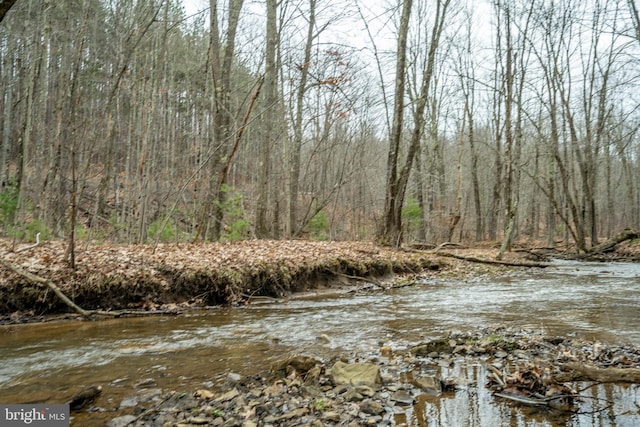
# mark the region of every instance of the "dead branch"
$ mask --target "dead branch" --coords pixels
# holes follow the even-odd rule
[[[555,380],[560,382],[577,381],[594,381],[602,383],[620,382],[633,383],[640,383],[640,368],[617,368],[613,367],[601,368],[590,365],[574,362],[563,364],[563,366],[566,372],[553,376]]]
[[[465,248],[465,246],[461,244],[453,242],[443,242],[434,249],[437,251],[447,248],[451,249],[456,248],[461,249]]]
[[[330,273],[338,276],[346,278],[352,280],[361,281],[365,282],[369,284],[372,284],[380,288],[384,288],[384,286],[379,282],[372,278],[363,277],[359,276],[351,275],[346,274],[333,271],[334,270],[327,269]]]
[[[517,267],[541,268],[545,268],[549,265],[543,263],[531,262],[519,262],[498,260],[494,260],[479,258],[471,256],[467,256],[459,255],[451,253],[437,251],[435,255],[449,257],[466,261],[480,263],[496,265],[512,266]]]
[[[25,247],[18,249],[17,249],[13,252],[17,253],[26,251],[34,248],[40,245],[40,233],[39,231],[36,235],[36,241],[35,243]]]
[[[54,292],[58,298],[74,311],[83,317],[88,318],[92,316],[97,316],[120,317],[124,315],[140,315],[177,314],[165,311],[112,311],[90,310],[86,310],[82,308],[69,299],[56,284],[49,280],[27,271],[15,265],[9,261],[3,258],[0,258],[0,263],[8,269],[20,275],[37,284],[46,286]]]
[[[548,399],[536,398],[528,396],[511,394],[503,393],[495,393],[495,396],[521,403],[529,405],[540,406],[545,406],[549,404]]]
[[[0,259],[0,263],[10,270],[22,276],[35,283],[49,287],[58,297],[62,301],[76,312],[84,317],[90,317],[92,313],[81,308],[72,301],[61,291],[59,287],[49,280],[24,270],[3,258],[4,259]]]
[[[617,245],[625,241],[635,239],[640,237],[640,232],[636,230],[629,229],[625,229],[624,231],[602,243],[591,248],[585,256],[590,256],[603,253],[609,252],[614,250]]]

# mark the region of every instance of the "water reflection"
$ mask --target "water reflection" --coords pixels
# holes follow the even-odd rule
[[[557,263],[546,270],[521,272],[499,279],[474,278],[466,281],[432,281],[385,293],[341,296],[252,305],[243,308],[202,311],[175,317],[105,320],[100,322],[73,322],[0,327],[0,403],[41,401],[53,403],[63,401],[85,384],[103,384],[104,392],[99,405],[113,409],[141,378],[154,378],[160,388],[192,390],[205,384],[221,382],[228,371],[250,373],[265,369],[272,361],[293,351],[306,351],[326,358],[340,350],[375,353],[381,342],[398,349],[454,331],[465,331],[498,324],[544,330],[551,335],[577,334],[590,339],[640,344],[640,264]],[[436,397],[421,395],[414,406],[393,418],[415,426],[640,426],[638,386],[599,386],[587,390],[589,398],[580,409],[585,413],[563,416],[538,408],[527,408],[494,399],[484,385],[486,374],[483,364],[466,365],[462,363],[446,369],[443,375],[466,378],[476,384],[464,390]],[[80,426],[102,425],[113,413],[82,417]],[[329,342],[317,340],[323,333],[329,337]],[[602,402],[616,402],[610,408]]]
[[[561,411],[546,407],[522,405],[494,398],[490,390],[483,386],[488,373],[486,364],[480,363],[467,364],[463,361],[455,364],[451,369],[442,369],[442,377],[466,378],[471,386],[455,392],[446,392],[439,396],[421,394],[416,397],[416,403],[403,413],[396,414],[395,418],[398,423],[404,422],[411,426],[422,427],[460,426],[473,427],[497,426],[540,427],[631,427],[640,425],[639,401],[640,385],[619,385],[603,384],[590,387],[580,393],[584,398],[576,404],[575,412]],[[585,382],[577,387],[589,387]]]

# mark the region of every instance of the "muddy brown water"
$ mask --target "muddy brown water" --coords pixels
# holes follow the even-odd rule
[[[85,322],[61,322],[0,327],[0,403],[42,402],[61,403],[85,385],[100,384],[104,390],[96,405],[110,411],[103,413],[80,414],[73,419],[72,425],[83,426],[103,425],[118,414],[111,410],[144,379],[152,378],[160,389],[189,391],[221,384],[229,371],[248,374],[264,370],[273,361],[293,352],[308,352],[321,357],[329,357],[337,352],[356,352],[365,356],[377,354],[381,342],[397,350],[455,331],[473,331],[483,327],[501,325],[542,330],[551,335],[571,335],[613,343],[640,344],[640,263],[582,263],[558,261],[547,269],[519,271],[499,278],[480,277],[466,280],[434,280],[387,292],[324,296],[191,312],[175,317],[156,317]],[[397,423],[405,422],[412,426],[594,426],[603,427],[640,426],[640,385],[593,386],[582,394],[590,396],[577,415],[558,414],[538,408],[528,408],[495,399],[485,387],[486,369],[482,362],[461,360],[451,366],[441,368],[440,375],[466,378],[472,382],[468,388],[439,396],[418,396],[417,403],[394,417]],[[613,406],[605,408],[604,401],[614,401]],[[330,341],[317,339],[325,334]]]

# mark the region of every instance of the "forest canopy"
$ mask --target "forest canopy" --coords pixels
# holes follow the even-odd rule
[[[209,1],[208,8],[190,17],[179,0],[75,0],[65,1],[17,0],[0,23],[0,220],[2,235],[21,241],[52,238],[131,243],[193,241],[227,241],[254,238],[307,238],[321,240],[377,240],[394,246],[403,242],[502,241],[506,250],[515,239],[545,240],[550,246],[564,240],[582,251],[626,228],[640,228],[640,153],[639,124],[640,30],[636,0],[400,0],[389,2],[330,0]]]

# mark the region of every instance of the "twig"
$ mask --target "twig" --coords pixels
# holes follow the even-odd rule
[[[381,288],[385,287],[379,282],[373,279],[359,276],[350,275],[342,273],[339,273],[329,269],[326,270],[330,272],[330,273],[343,277],[354,280],[362,281],[373,284]]]
[[[544,399],[533,398],[522,396],[513,395],[501,393],[495,393],[495,397],[496,396],[517,402],[527,404],[538,406],[544,406],[548,405],[548,400]]]
[[[35,243],[25,247],[18,249],[17,249],[13,252],[17,253],[26,251],[36,247],[40,244],[40,233],[39,231],[36,235],[36,241]]]

